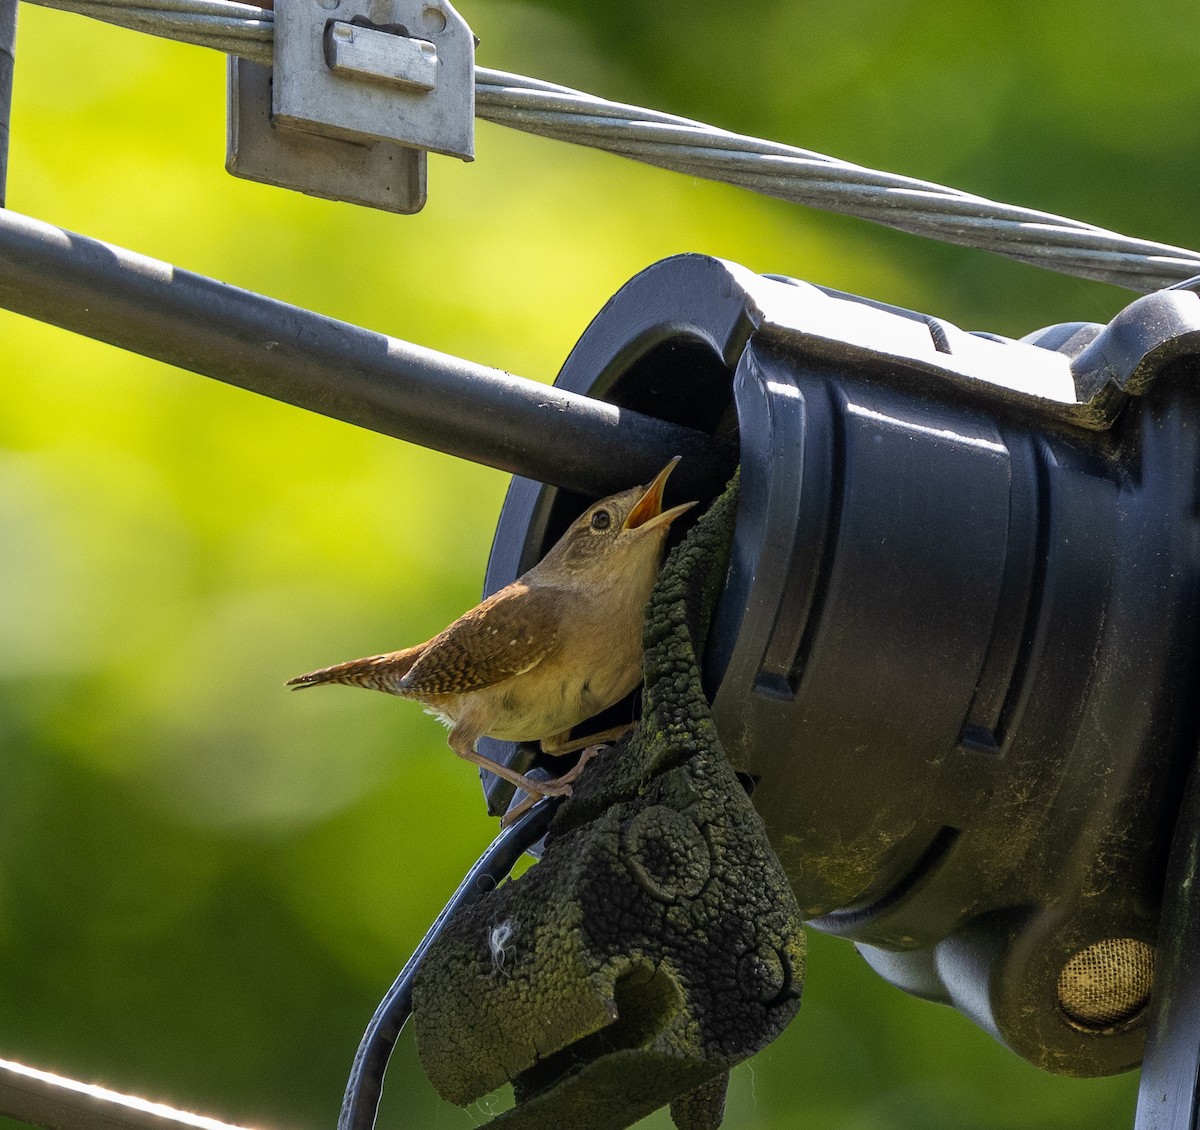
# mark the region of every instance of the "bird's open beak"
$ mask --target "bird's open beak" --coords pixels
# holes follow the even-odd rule
[[[624,529],[642,529],[665,528],[676,518],[694,506],[694,501],[681,504],[666,511],[662,511],[662,498],[666,481],[681,457],[676,455],[663,469],[646,488],[643,495],[630,511],[624,523]]]

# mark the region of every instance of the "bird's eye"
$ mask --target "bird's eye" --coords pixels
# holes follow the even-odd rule
[[[609,528],[611,524],[611,515],[606,509],[600,509],[592,514],[591,521],[591,527],[596,530],[605,530]]]

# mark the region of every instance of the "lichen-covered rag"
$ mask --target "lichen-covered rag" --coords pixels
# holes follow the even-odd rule
[[[511,1080],[517,1105],[491,1123],[507,1130],[621,1130],[668,1102],[679,1130],[713,1130],[721,1121],[729,1069],[777,1037],[798,1010],[806,957],[799,908],[758,816],[720,747],[697,664],[725,575],[736,506],[736,479],[667,559],[651,598],[645,628],[643,718],[630,736],[592,760],[549,829],[541,862],[458,915],[425,959],[415,986],[415,1028],[420,1061],[442,1097],[464,1106]]]

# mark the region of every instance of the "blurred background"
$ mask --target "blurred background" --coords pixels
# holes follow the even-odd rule
[[[441,728],[412,704],[344,688],[292,696],[283,680],[313,667],[423,640],[477,600],[506,476],[318,417],[0,312],[0,1055],[252,1126],[293,1130],[333,1126],[353,1048],[376,1002],[467,866],[494,834],[473,770],[450,754]],[[224,57],[68,15],[21,6],[8,201],[16,211],[395,336],[548,382],[593,314],[635,272],[669,253],[699,251],[928,312],[968,328],[1017,335],[1060,320],[1109,320],[1133,295],[479,123],[475,164],[432,157],[426,211],[402,218],[258,186],[224,173]],[[479,65],[513,70],[1178,245],[1200,247],[1200,8],[1188,0],[980,3],[925,0],[687,0],[517,3],[463,0],[459,8],[480,38]],[[1138,1077],[1077,1081],[1041,1074],[949,1010],[910,999],[875,978],[848,944],[814,935],[801,1015],[775,1045],[735,1073],[726,1125],[732,1130],[809,1126],[865,1129],[1130,1127]],[[504,1099],[460,1111],[440,1103],[420,1073],[407,1037],[394,1058],[380,1128],[481,1126]]]

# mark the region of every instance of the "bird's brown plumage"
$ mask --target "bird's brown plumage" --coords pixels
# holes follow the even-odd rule
[[[530,792],[542,795],[568,792],[571,775],[549,782],[536,782],[475,752],[475,742],[485,734],[516,741],[540,741],[545,752],[558,753],[574,748],[566,740],[574,726],[620,700],[640,682],[642,622],[670,523],[693,503],[662,511],[662,490],[676,458],[650,483],[603,499],[589,507],[536,566],[421,645],[322,668],[289,681],[296,688],[337,682],[371,688],[418,701],[452,727],[448,740],[454,751]]]

